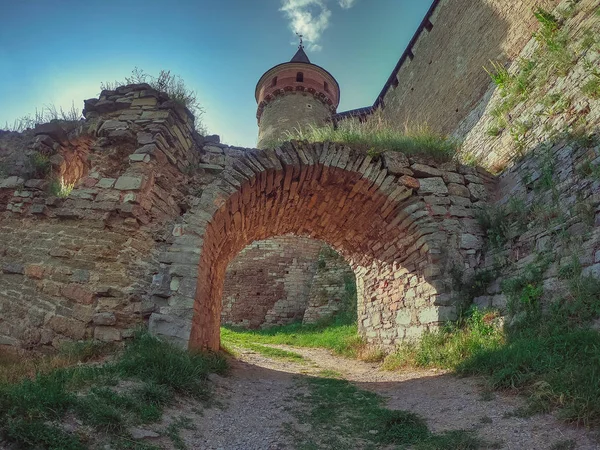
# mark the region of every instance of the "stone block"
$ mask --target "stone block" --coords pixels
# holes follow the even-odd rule
[[[121,331],[115,328],[107,326],[96,326],[94,329],[94,339],[104,342],[114,342],[122,340]]]
[[[383,154],[383,158],[385,166],[390,174],[396,175],[400,175],[404,174],[403,169],[408,168],[410,164],[408,158],[404,154],[400,152],[388,151]]]
[[[2,267],[2,272],[6,274],[24,274],[25,272],[25,267],[23,264],[15,263],[5,263]]]
[[[412,315],[410,311],[406,309],[401,309],[397,311],[396,320],[396,324],[400,326],[406,327],[409,326],[412,321]]]
[[[420,178],[435,177],[442,177],[442,172],[436,168],[421,164],[416,163],[409,167],[413,171],[415,176]]]
[[[445,184],[442,178],[438,177],[433,177],[429,178],[424,178],[419,180],[420,186],[418,191],[419,195],[428,195],[426,194],[443,195],[448,194],[448,189]]]
[[[157,98],[153,97],[146,97],[142,98],[136,98],[131,102],[131,106],[133,107],[152,106],[156,106],[158,101]]]
[[[60,291],[63,296],[73,301],[83,304],[93,304],[93,293],[84,288],[77,284],[68,284],[70,285],[63,286]]]
[[[11,176],[0,181],[0,188],[12,189],[17,188],[23,185],[25,181],[24,179],[17,176]]]
[[[420,181],[415,178],[407,175],[403,175],[399,177],[398,181],[400,184],[405,186],[411,189],[419,189],[420,187]]]
[[[488,194],[487,190],[484,185],[480,184],[470,183],[468,186],[471,195],[471,199],[475,201],[479,200],[483,200],[484,201],[488,199]]]
[[[112,312],[104,312],[100,313],[97,313],[92,316],[92,320],[94,324],[99,325],[110,326],[115,325],[117,321],[116,318],[115,314]]]
[[[490,307],[492,303],[492,297],[490,296],[478,296],[480,297],[475,297],[473,300],[473,305],[480,309],[486,309]]]
[[[142,177],[126,176],[122,176],[117,179],[114,188],[118,190],[138,190],[142,188],[144,179]]]
[[[462,249],[480,249],[483,243],[481,238],[471,234],[465,233],[460,236],[460,245]]]
[[[448,186],[448,191],[451,196],[454,196],[470,198],[471,194],[471,193],[468,188],[463,185],[452,183],[451,182]]]
[[[191,321],[188,319],[156,313],[150,315],[149,324],[149,332],[154,335],[164,339],[182,348],[187,348],[189,338],[191,329]]]
[[[30,278],[38,279],[42,279],[44,275],[44,267],[40,265],[30,264],[26,266],[25,266],[24,274]]]
[[[130,155],[129,156],[129,160],[132,162],[141,162],[146,163],[150,162],[150,156],[147,154],[132,154]]]

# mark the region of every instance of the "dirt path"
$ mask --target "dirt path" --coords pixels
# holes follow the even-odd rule
[[[305,361],[291,362],[272,359],[250,351],[241,351],[237,360],[233,360],[231,374],[226,378],[214,377],[214,382],[218,403],[199,411],[193,403],[183,403],[171,409],[166,416],[168,421],[180,416],[190,417],[196,429],[182,429],[180,434],[189,449],[226,450],[291,449],[295,448],[290,427],[301,433],[310,433],[310,428],[298,423],[291,412],[298,406],[296,397],[304,394],[305,387],[301,379],[306,376],[318,376],[325,370],[339,374],[362,389],[373,391],[387,398],[387,408],[412,411],[424,417],[434,432],[462,429],[475,429],[480,437],[492,442],[502,442],[499,448],[511,450],[558,450],[565,449],[600,450],[600,442],[597,435],[561,423],[551,415],[541,415],[525,418],[514,417],[511,413],[524,404],[521,397],[503,394],[486,394],[482,380],[475,378],[461,378],[439,371],[390,372],[381,370],[378,365],[338,357],[325,350],[273,346],[301,354]],[[166,440],[159,445],[173,449]],[[569,440],[576,446],[567,445]]]

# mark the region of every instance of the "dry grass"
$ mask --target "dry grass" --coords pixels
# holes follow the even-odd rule
[[[355,119],[343,120],[336,125],[330,124],[320,127],[310,126],[306,129],[296,129],[277,141],[267,143],[266,147],[274,148],[285,141],[298,140],[313,142],[320,142],[329,141],[349,145],[354,149],[364,151],[374,156],[387,151],[395,151],[410,155],[424,155],[440,161],[447,161],[454,158],[458,150],[458,143],[452,139],[434,132],[427,124],[398,124],[384,117],[378,109],[365,123]]]
[[[17,351],[7,348],[0,348],[0,385],[17,383],[25,379],[34,379],[37,374],[48,374],[55,370],[75,366],[81,363],[99,360],[106,356],[113,347],[108,345],[94,342],[84,342],[64,345],[57,353],[49,355],[42,355],[31,352]]]

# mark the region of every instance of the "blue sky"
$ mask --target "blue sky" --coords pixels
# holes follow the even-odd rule
[[[254,87],[261,75],[272,66],[291,59],[297,46],[293,30],[304,32],[307,53],[312,62],[325,68],[337,78],[341,88],[340,111],[371,105],[433,0],[70,0],[0,0],[0,10],[4,19],[0,32],[0,125],[32,112],[46,104],[67,107],[74,101],[77,108],[82,108],[84,99],[98,96],[100,82],[125,78],[136,65],[152,75],[165,68],[181,76],[191,88],[195,89],[206,111],[204,121],[210,132],[221,135],[223,143],[248,147],[255,146],[257,133]]]

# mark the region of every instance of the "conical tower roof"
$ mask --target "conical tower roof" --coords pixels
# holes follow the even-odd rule
[[[308,57],[304,51],[303,46],[300,46],[297,51],[293,57],[290,61],[291,62],[306,63],[310,64],[310,61]]]

